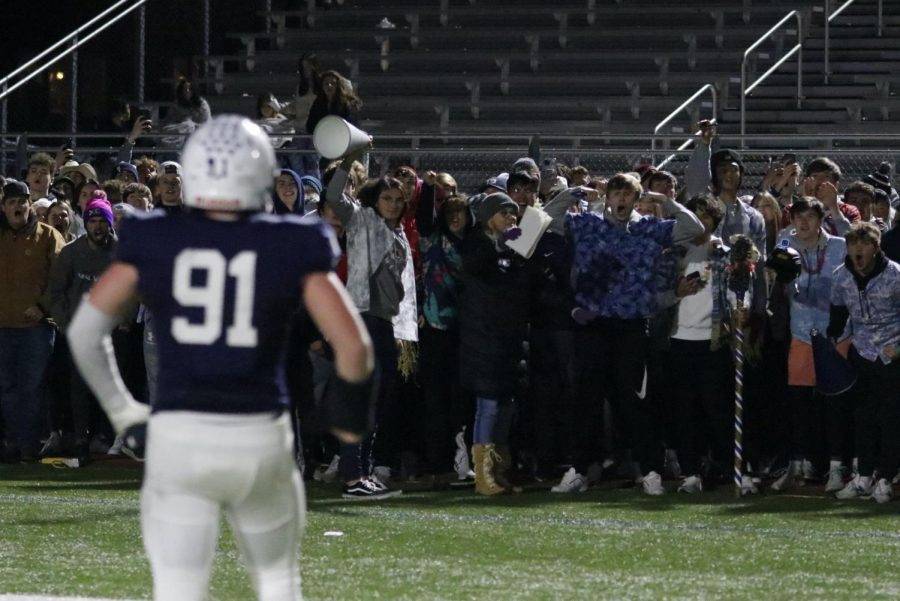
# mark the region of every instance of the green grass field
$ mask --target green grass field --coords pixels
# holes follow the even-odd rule
[[[821,489],[806,488],[791,496],[766,495],[736,501],[726,488],[696,496],[672,494],[654,498],[610,484],[577,496],[561,496],[533,489],[515,497],[480,498],[470,488],[437,493],[408,491],[401,497],[375,504],[341,500],[336,485],[313,484],[308,488],[309,512],[301,559],[306,600],[392,599],[508,599],[900,599],[900,503],[842,502],[821,497]],[[150,593],[150,574],[140,541],[138,498],[141,472],[137,466],[101,462],[82,469],[56,469],[43,465],[0,466],[0,593],[146,599]],[[213,576],[212,600],[245,601],[254,598],[231,537],[224,528]]]

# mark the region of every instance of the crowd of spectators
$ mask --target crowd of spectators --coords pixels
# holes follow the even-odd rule
[[[841,498],[891,499],[900,461],[900,235],[890,164],[859,181],[844,182],[839,164],[824,156],[802,164],[790,153],[773,162],[759,189],[746,189],[741,155],[718,147],[714,127],[704,127],[683,179],[647,164],[627,173],[594,174],[583,166],[520,158],[501,174],[486,173],[478,190],[459,190],[453,175],[436,167],[421,174],[406,164],[369,179],[362,150],[335,162],[289,152],[273,182],[271,211],[320,218],[333,226],[343,253],[336,267],[374,340],[380,386],[374,409],[377,428],[361,445],[341,445],[318,429],[315,409],[332,366],[330,350],[298,308],[290,336],[288,385],[300,435],[297,455],[309,478],[342,481],[344,497],[377,499],[395,495],[404,479],[427,479],[436,489],[473,479],[478,495],[515,494],[526,481],[546,482],[556,494],[580,493],[602,479],[623,478],[652,496],[675,490],[691,494],[732,481],[736,330],[745,332],[743,493],[754,494],[764,483],[779,493],[812,481]],[[117,234],[134,212],[181,211],[181,166],[171,155],[133,157],[136,142],[153,124],[138,114],[130,126],[119,116],[125,140],[117,155],[79,163],[72,147],[32,155],[19,178],[4,180],[0,228],[0,394],[4,462],[68,454],[87,462],[101,453],[126,453],[72,363],[64,332],[83,294],[115,257]],[[258,122],[272,134],[275,147],[302,149],[317,120],[332,113],[352,121],[361,104],[347,80],[334,71],[319,72],[314,56],[304,57],[295,97],[284,104],[267,92],[258,98]],[[152,314],[140,305],[124,318],[112,340],[124,380],[137,399],[153,403],[157,376]],[[817,333],[825,337],[857,374],[853,387],[836,395],[822,389],[813,352]],[[184,82],[179,83],[175,134],[210,117],[209,105]],[[748,248],[751,278],[742,288],[731,246]]]

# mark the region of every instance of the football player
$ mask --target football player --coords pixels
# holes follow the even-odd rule
[[[300,600],[300,581],[297,552],[305,511],[302,482],[292,456],[292,431],[288,414],[282,349],[289,318],[301,295],[307,310],[335,350],[337,375],[331,383],[328,407],[333,431],[345,442],[358,442],[366,429],[371,392],[372,351],[370,338],[352,302],[332,271],[337,249],[330,227],[320,222],[260,213],[270,196],[277,162],[265,132],[246,118],[224,114],[208,121],[189,138],[182,153],[185,213],[154,213],[125,220],[116,260],[101,277],[77,312],[68,332],[73,357],[118,431],[133,443],[140,424],[148,419],[145,473],[141,496],[142,532],[152,569],[155,601],[198,601],[207,597],[209,577],[217,540],[220,513],[224,510],[250,572],[258,599],[268,601]],[[160,366],[158,397],[150,409],[135,401],[121,383],[108,335],[138,297],[153,311]]]

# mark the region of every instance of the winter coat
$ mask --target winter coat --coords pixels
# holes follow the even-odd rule
[[[529,295],[532,277],[529,263],[504,245],[492,240],[480,229],[467,237],[461,247],[463,265],[459,312],[460,338],[460,370],[462,387],[480,396],[497,400],[508,400],[516,394],[519,377],[519,364],[524,357],[523,349],[529,312]]]
[[[45,295],[51,267],[64,245],[63,237],[55,228],[37,221],[33,213],[31,221],[19,231],[15,231],[8,227],[4,218],[0,227],[0,292],[0,328],[15,328],[30,327],[38,324],[28,320],[24,314],[25,310],[36,305],[41,306],[45,314],[49,313],[48,302]]]

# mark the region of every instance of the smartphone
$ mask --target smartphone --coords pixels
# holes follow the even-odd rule
[[[701,275],[699,271],[695,271],[685,276],[685,279],[689,281],[693,281],[698,279],[702,276]]]

